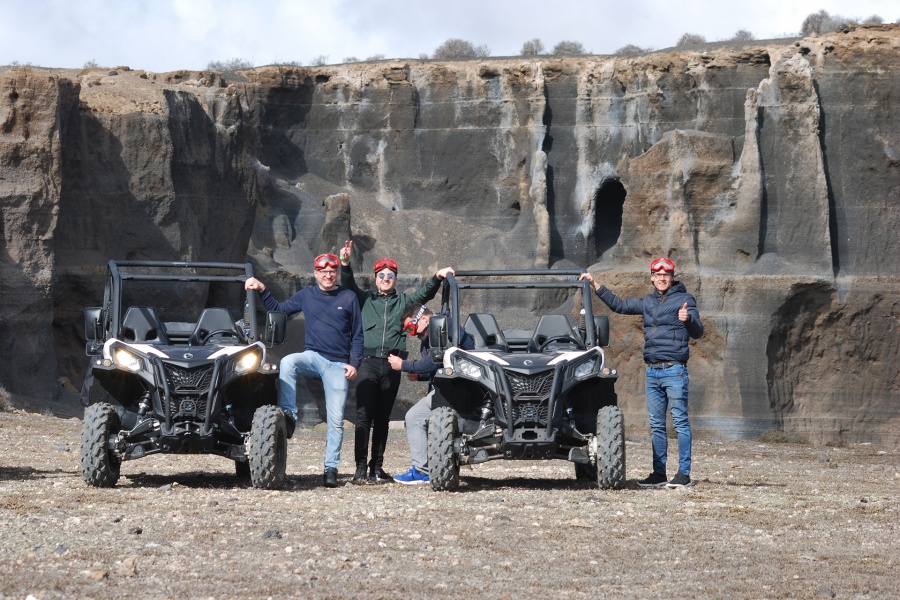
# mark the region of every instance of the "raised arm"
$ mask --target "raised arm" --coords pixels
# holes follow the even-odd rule
[[[340,285],[345,288],[349,289],[355,293],[360,304],[364,303],[366,299],[366,293],[360,289],[355,281],[355,277],[350,262],[353,244],[352,240],[348,240],[340,251],[339,258],[341,266],[340,273]]]

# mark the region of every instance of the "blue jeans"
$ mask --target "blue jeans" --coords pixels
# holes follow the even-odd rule
[[[651,434],[653,461],[653,472],[666,475],[667,448],[666,413],[670,408],[673,424],[677,434],[679,457],[679,472],[690,476],[692,435],[688,418],[688,397],[689,379],[686,365],[677,364],[665,369],[647,368],[645,386]]]
[[[344,411],[349,385],[344,369],[344,363],[330,361],[314,351],[309,350],[299,353],[288,354],[280,362],[280,389],[278,406],[297,420],[296,380],[299,375],[321,379],[323,384],[325,396],[327,427],[324,468],[337,468],[339,464],[343,433]]]

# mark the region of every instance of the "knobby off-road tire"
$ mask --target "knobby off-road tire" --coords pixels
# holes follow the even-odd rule
[[[454,452],[454,440],[459,437],[457,413],[448,407],[438,407],[433,411],[429,420],[428,437],[428,458],[430,485],[434,491],[448,491],[456,489],[459,484],[459,465]]]
[[[621,410],[616,406],[605,406],[598,411],[597,422],[597,476],[600,489],[622,489],[625,484],[626,463],[625,448],[624,420]]]
[[[248,457],[251,484],[255,487],[265,489],[279,489],[284,485],[287,457],[287,437],[284,413],[278,407],[270,405],[260,406],[255,412],[251,427]],[[240,469],[236,464],[236,469]]]
[[[98,403],[85,408],[81,440],[81,470],[83,479],[87,484],[97,487],[113,487],[119,478],[121,462],[109,449],[108,440],[120,430],[120,419],[113,406],[107,403]]]

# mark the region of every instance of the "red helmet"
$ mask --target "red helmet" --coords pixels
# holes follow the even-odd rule
[[[673,261],[668,258],[664,257],[660,257],[653,260],[650,265],[650,270],[652,274],[660,270],[673,274],[675,273],[675,265]]]
[[[396,273],[398,272],[398,267],[397,263],[393,260],[389,258],[382,258],[375,262],[374,268],[374,272],[377,273],[386,268]]]

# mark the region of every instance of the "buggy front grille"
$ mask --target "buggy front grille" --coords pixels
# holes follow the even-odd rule
[[[553,387],[554,377],[554,371],[547,371],[533,375],[527,375],[510,371],[505,372],[513,398],[511,420],[515,426],[524,425],[547,426],[549,416],[549,398]]]
[[[194,418],[205,419],[207,411],[208,396],[214,369],[214,365],[206,365],[191,369],[186,369],[166,364],[165,369],[166,379],[169,391],[168,412],[174,418]]]

